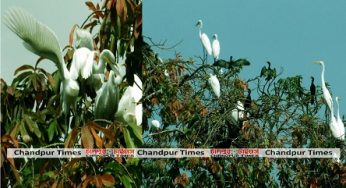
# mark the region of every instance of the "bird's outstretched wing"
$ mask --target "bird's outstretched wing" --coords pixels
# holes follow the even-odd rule
[[[51,60],[55,63],[59,70],[62,76],[64,76],[63,63],[64,63],[62,55],[61,49],[56,36],[54,32],[48,27],[42,24],[34,18],[31,14],[24,10],[16,7],[17,8],[10,8],[7,13],[4,17],[4,21],[5,25],[24,41],[24,46],[29,50],[37,55]]]

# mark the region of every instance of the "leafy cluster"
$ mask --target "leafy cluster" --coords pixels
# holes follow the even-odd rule
[[[341,187],[346,185],[345,150],[345,143],[335,140],[331,134],[328,125],[328,116],[321,113],[324,105],[320,87],[317,87],[316,102],[312,105],[310,91],[301,85],[303,77],[299,75],[283,78],[275,68],[265,67],[253,78],[246,78],[239,76],[243,69],[250,68],[252,63],[242,58],[235,60],[221,60],[212,64],[204,57],[198,59],[184,58],[179,54],[172,58],[162,61],[152,49],[156,44],[149,45],[142,40],[142,8],[140,0],[104,0],[102,5],[86,2],[87,6],[92,12],[81,27],[93,33],[94,45],[98,51],[108,49],[115,53],[119,46],[122,54],[133,46],[135,51],[127,54],[126,67],[126,83],[120,84],[121,92],[128,85],[134,84],[133,74],[140,75],[144,83],[142,100],[144,117],[142,127],[126,126],[115,118],[111,120],[95,119],[93,111],[95,104],[95,94],[85,87],[81,89],[77,99],[77,105],[67,117],[62,112],[62,106],[60,98],[60,79],[57,71],[51,74],[38,66],[44,62],[39,59],[34,66],[26,64],[16,69],[13,81],[9,86],[2,78],[0,83],[1,101],[1,186],[6,187],[11,185],[24,187],[28,185],[35,187],[45,186],[60,187],[194,187],[276,187],[280,186],[287,187]],[[258,158],[194,158],[172,159],[144,159],[99,157],[78,159],[18,159],[6,158],[6,149],[23,147],[46,148],[60,147],[71,148],[116,148],[135,147],[161,148],[177,147],[186,148],[303,148],[342,148],[341,163],[331,159],[280,159]],[[244,117],[237,119],[233,117],[238,102],[245,103],[249,95],[251,90],[251,100]],[[221,98],[215,96],[207,80],[210,74],[216,75],[221,84]],[[73,44],[73,31],[70,35],[70,43],[65,49],[65,62],[70,66],[74,51]],[[159,120],[162,126],[158,129],[149,123],[154,119]]]

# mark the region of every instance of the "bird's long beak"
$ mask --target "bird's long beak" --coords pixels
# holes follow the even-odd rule
[[[313,61],[315,62],[311,62],[314,64],[321,64],[321,61]]]

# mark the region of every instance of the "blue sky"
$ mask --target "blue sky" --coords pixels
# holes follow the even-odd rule
[[[143,10],[144,16],[144,34],[152,38],[156,41],[166,41],[171,45],[180,41],[184,41],[172,51],[158,51],[163,58],[173,57],[175,52],[180,52],[185,58],[190,57],[200,56],[202,52],[201,44],[198,35],[198,30],[195,26],[199,18],[203,20],[203,31],[211,38],[213,34],[217,32],[221,47],[221,53],[220,58],[228,59],[231,54],[234,58],[246,58],[252,62],[251,66],[244,69],[241,76],[245,79],[257,76],[266,61],[271,61],[273,66],[278,68],[283,67],[284,71],[283,76],[289,76],[302,75],[304,79],[302,84],[308,88],[310,84],[310,76],[315,76],[315,85],[320,85],[321,66],[310,63],[317,60],[325,60],[326,68],[326,81],[331,85],[333,96],[341,96],[341,114],[345,114],[346,106],[346,85],[344,81],[346,77],[346,1],[336,0],[338,1],[308,0],[302,1],[294,0],[276,1],[278,0],[254,1],[231,0],[203,1],[196,0],[182,1],[159,0],[154,1],[145,1]]]
[[[326,80],[331,84],[333,96],[341,96],[341,113],[346,115],[346,84],[344,83],[346,67],[346,1],[338,0],[333,1],[313,0],[300,1],[296,0],[273,0],[259,1],[225,0],[209,1],[191,0],[187,1],[153,0],[143,1],[143,17],[144,35],[151,37],[156,41],[162,41],[167,40],[167,44],[174,44],[180,41],[184,41],[172,51],[158,51],[163,58],[173,57],[175,52],[180,52],[185,58],[199,56],[202,50],[198,35],[198,30],[195,26],[198,19],[202,19],[204,23],[203,31],[210,37],[217,32],[221,45],[221,58],[228,59],[231,54],[235,58],[248,58],[253,65],[244,69],[242,75],[244,79],[257,76],[261,68],[267,60],[271,61],[274,67],[284,67],[284,76],[302,75],[304,77],[303,84],[308,87],[310,83],[309,76],[314,76],[316,80],[316,85],[320,85],[320,67],[310,62],[317,60],[323,60],[326,64]],[[55,1],[33,0],[29,1],[17,0],[1,0],[1,16],[10,6],[18,6],[26,9],[42,22],[46,24],[55,31],[62,46],[66,45],[68,41],[68,33],[73,25],[82,23],[89,13],[83,1],[75,1],[63,0]],[[23,64],[35,64],[37,56],[28,51],[23,47],[22,42],[1,23],[1,77],[10,82],[13,78],[14,69]],[[51,70],[55,69],[51,62],[40,64]]]

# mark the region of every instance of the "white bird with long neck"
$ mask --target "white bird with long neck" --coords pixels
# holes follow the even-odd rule
[[[336,97],[337,111],[336,124],[336,128],[337,132],[336,135],[339,140],[345,140],[345,127],[341,117],[340,118],[339,105],[339,99],[340,101],[339,97]]]
[[[97,94],[95,104],[95,118],[100,119],[105,119],[112,120],[116,112],[118,107],[119,95],[119,89],[116,83],[115,82],[115,76],[113,71],[111,70],[109,74],[108,81],[103,83],[101,87],[97,92]]]
[[[321,85],[324,98],[328,107],[330,111],[332,111],[333,105],[333,101],[330,93],[326,86],[325,81],[325,75],[324,77],[325,70],[325,66],[323,61],[317,61],[313,63],[318,64],[320,64],[322,67],[321,75],[321,79],[322,85]]]
[[[214,34],[213,37],[212,47],[212,51],[214,58],[215,62],[219,57],[220,53],[220,45],[217,34]]]
[[[62,95],[61,99],[63,104],[63,111],[66,115],[68,113],[70,105],[75,102],[76,97],[78,96],[79,90],[79,85],[75,80],[71,78],[71,75],[65,64],[61,48],[59,44],[56,36],[52,30],[47,26],[42,24],[38,21],[30,14],[24,10],[20,8],[10,8],[4,18],[4,22],[8,28],[24,41],[24,45],[28,50],[41,57],[46,58],[54,62],[58,69],[60,77],[62,79],[61,90]]]
[[[210,76],[208,80],[208,81],[211,86],[213,90],[213,91],[218,98],[219,98],[221,94],[220,91],[220,84],[218,78],[217,79],[216,75],[209,74],[211,75]]]
[[[78,27],[74,29],[75,42],[76,48],[80,48],[84,47],[89,49],[90,50],[94,50],[93,39],[91,33],[84,29],[78,28]]]
[[[206,51],[208,55],[212,55],[212,49],[210,41],[208,37],[204,32],[203,34],[201,30],[203,26],[203,24],[202,20],[198,20],[197,24],[195,25],[199,27],[199,36],[203,46]]]

